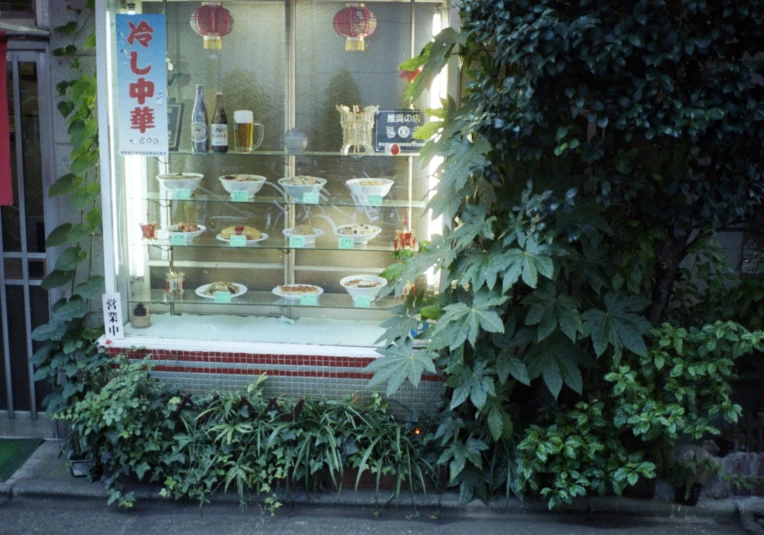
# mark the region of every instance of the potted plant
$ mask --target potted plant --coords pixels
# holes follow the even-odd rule
[[[139,303],[134,307],[131,322],[131,323],[134,328],[146,328],[151,325],[150,314],[149,309],[143,303]]]

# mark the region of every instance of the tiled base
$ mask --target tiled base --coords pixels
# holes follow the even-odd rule
[[[367,357],[345,357],[302,355],[285,355],[162,350],[126,350],[106,347],[107,354],[114,356],[124,352],[130,359],[142,359],[148,356],[154,364],[153,373],[169,384],[177,385],[192,393],[205,393],[213,391],[241,389],[264,373],[268,378],[264,385],[266,393],[273,396],[284,395],[296,397],[315,397],[338,399],[354,392],[363,398],[375,389],[366,386],[373,375],[363,369],[374,359]],[[424,375],[418,387],[414,388],[409,382],[405,383],[390,401],[390,410],[397,416],[406,417],[414,410],[431,415],[435,410],[443,389],[442,379],[436,375]]]

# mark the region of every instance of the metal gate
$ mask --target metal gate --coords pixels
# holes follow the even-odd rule
[[[2,254],[0,265],[0,399],[0,436],[55,436],[55,425],[41,410],[41,401],[47,393],[47,384],[33,381],[34,372],[29,359],[39,345],[31,339],[31,330],[49,320],[49,294],[39,285],[48,273],[51,257],[45,246],[46,231],[55,227],[57,217],[54,204],[47,201],[47,191],[54,174],[54,153],[52,99],[47,42],[9,41],[6,70],[14,200],[13,206],[2,208],[0,216],[0,250]]]

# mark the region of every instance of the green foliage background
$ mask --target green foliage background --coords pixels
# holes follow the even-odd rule
[[[761,333],[718,320],[737,319],[753,329],[762,326],[724,297],[742,284],[714,245],[715,232],[751,220],[762,204],[764,88],[756,79],[764,74],[764,3],[755,0],[736,3],[648,0],[634,2],[461,0],[462,32],[447,28],[417,57],[400,65],[406,71],[422,70],[407,94],[416,99],[456,54],[466,86],[462,101],[447,100],[421,135],[432,137],[422,157],[444,156],[431,212],[453,222],[414,257],[388,270],[397,291],[430,267],[441,271],[443,292],[410,298],[388,323],[381,359],[371,365],[377,384],[386,381],[391,394],[406,378],[416,384],[422,371],[445,373],[448,389],[441,431],[444,461],[451,464],[450,484],[459,485],[463,501],[501,489],[540,492],[553,506],[591,491],[619,493],[643,477],[667,476],[672,469],[670,454],[677,442],[718,433],[719,418],[735,422],[740,410],[730,399],[735,359],[760,349]],[[425,306],[442,310],[422,350],[407,337]],[[699,256],[691,269],[681,264],[690,252]],[[760,290],[744,303],[756,307]]]

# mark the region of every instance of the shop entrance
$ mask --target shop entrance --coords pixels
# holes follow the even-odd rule
[[[0,212],[0,248],[2,255],[0,266],[0,436],[54,436],[57,428],[41,409],[42,400],[48,394],[48,384],[34,381],[34,372],[29,359],[39,345],[30,338],[34,328],[49,321],[49,294],[40,285],[52,267],[50,253],[45,246],[46,231],[56,225],[55,205],[47,200],[46,193],[54,172],[54,154],[51,88],[48,63],[48,41],[14,40],[9,36],[5,67],[10,144],[10,161],[13,184],[13,206],[3,206]]]

